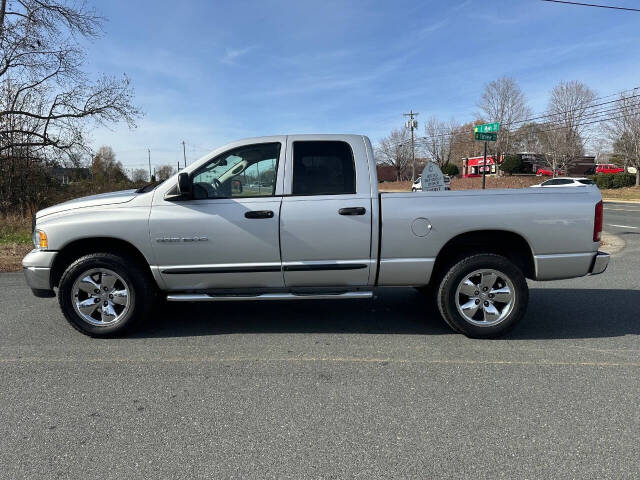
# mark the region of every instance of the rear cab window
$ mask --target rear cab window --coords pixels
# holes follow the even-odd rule
[[[293,154],[292,195],[331,195],[356,194],[356,180],[354,155],[349,144],[343,141],[294,141],[293,146]]]

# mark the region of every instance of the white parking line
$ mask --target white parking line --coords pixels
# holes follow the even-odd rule
[[[611,224],[605,224],[608,226],[622,228],[638,229],[640,227],[632,226],[623,225]]]

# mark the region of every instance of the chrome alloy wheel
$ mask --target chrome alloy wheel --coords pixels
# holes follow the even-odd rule
[[[472,272],[461,281],[456,290],[455,299],[457,309],[468,322],[480,326],[491,326],[499,324],[507,317],[514,307],[516,296],[512,281],[502,272],[491,269],[483,269]]]
[[[88,323],[95,326],[107,326],[116,323],[126,315],[130,308],[130,302],[129,287],[122,277],[111,270],[103,268],[90,269],[77,277],[72,289],[72,303],[77,314]]]

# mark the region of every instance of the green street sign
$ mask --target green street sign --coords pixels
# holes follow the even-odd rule
[[[494,142],[497,141],[497,133],[484,133],[476,132],[475,131],[474,136],[476,140],[485,141],[490,141]]]
[[[474,129],[474,133],[497,133],[500,129],[500,124],[499,122],[495,122],[493,123],[483,124],[475,126]]]

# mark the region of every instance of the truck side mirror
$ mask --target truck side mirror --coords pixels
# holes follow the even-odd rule
[[[177,186],[178,194],[182,196],[190,196],[192,192],[191,186],[191,182],[189,174],[184,172],[178,174],[178,182]]]

